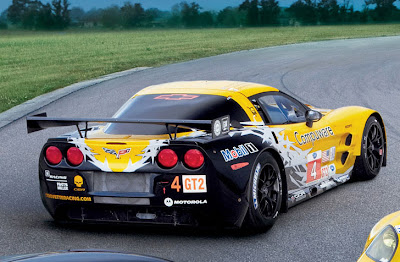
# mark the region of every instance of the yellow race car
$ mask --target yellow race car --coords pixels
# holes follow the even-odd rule
[[[383,262],[400,261],[400,252],[398,248],[399,241],[400,227],[400,211],[396,212],[388,215],[381,219],[372,229],[369,235],[364,248],[363,253],[357,262],[372,262],[376,261]]]
[[[78,126],[78,131],[49,139],[43,148],[39,158],[39,176],[43,203],[54,219],[85,222],[151,223],[155,224],[194,225],[210,223],[238,227],[266,228],[272,225],[279,212],[285,212],[291,207],[351,179],[370,179],[375,177],[386,163],[386,136],[382,117],[374,110],[358,106],[345,107],[333,110],[319,109],[304,104],[273,87],[254,83],[226,81],[190,81],[170,83],[147,87],[136,94],[111,118],[51,118],[43,114],[27,117],[28,133],[55,126]],[[106,125],[91,126],[92,121]]]

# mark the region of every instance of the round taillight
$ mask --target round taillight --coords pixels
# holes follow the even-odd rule
[[[177,164],[178,158],[176,154],[173,150],[169,149],[164,149],[160,151],[157,158],[160,165],[166,168],[171,168],[175,166]]]
[[[49,163],[53,165],[56,165],[60,163],[62,159],[62,154],[60,150],[56,147],[54,146],[50,146],[46,149],[45,156],[46,158]]]
[[[195,149],[191,149],[187,151],[184,156],[184,163],[190,168],[196,169],[202,166],[204,162],[204,157],[202,153],[199,150]]]
[[[69,163],[75,166],[79,165],[83,162],[83,158],[84,158],[82,153],[79,148],[74,147],[72,147],[68,149],[67,154],[67,159]]]

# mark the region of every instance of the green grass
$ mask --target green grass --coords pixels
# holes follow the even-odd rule
[[[85,31],[45,32],[0,31],[0,112],[40,95],[71,84],[103,75],[136,67],[145,66],[156,66],[241,50],[296,43],[332,39],[339,39],[396,35],[400,35],[400,24],[384,25],[324,26],[296,27],[262,28],[224,29],[165,30],[105,31]]]

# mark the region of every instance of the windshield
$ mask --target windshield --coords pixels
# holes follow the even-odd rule
[[[246,121],[250,120],[245,112],[235,100],[222,96],[194,94],[156,94],[154,95],[148,95],[138,96],[128,101],[113,117],[124,119],[157,119],[204,120],[211,120],[226,115],[230,115],[231,120]],[[147,124],[131,124],[113,123],[106,126],[104,132],[108,134],[146,135],[157,135],[167,133],[166,127],[161,125]],[[182,129],[177,131],[182,133],[186,129]]]

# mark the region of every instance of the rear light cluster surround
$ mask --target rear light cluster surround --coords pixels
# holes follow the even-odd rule
[[[175,152],[175,150],[168,148],[164,149],[161,149],[157,156],[157,162],[160,167],[168,169],[172,168],[176,166],[180,160],[184,166],[190,169],[197,169],[203,166],[205,161],[204,160],[204,155],[200,150],[196,149],[189,149],[180,154]]]
[[[80,149],[76,147],[69,147],[68,149],[62,150],[59,147],[55,146],[48,146],[44,152],[45,158],[50,165],[56,165],[60,164],[63,159],[66,159],[66,161],[69,165],[74,166],[78,166],[83,162],[84,158],[84,157]]]

